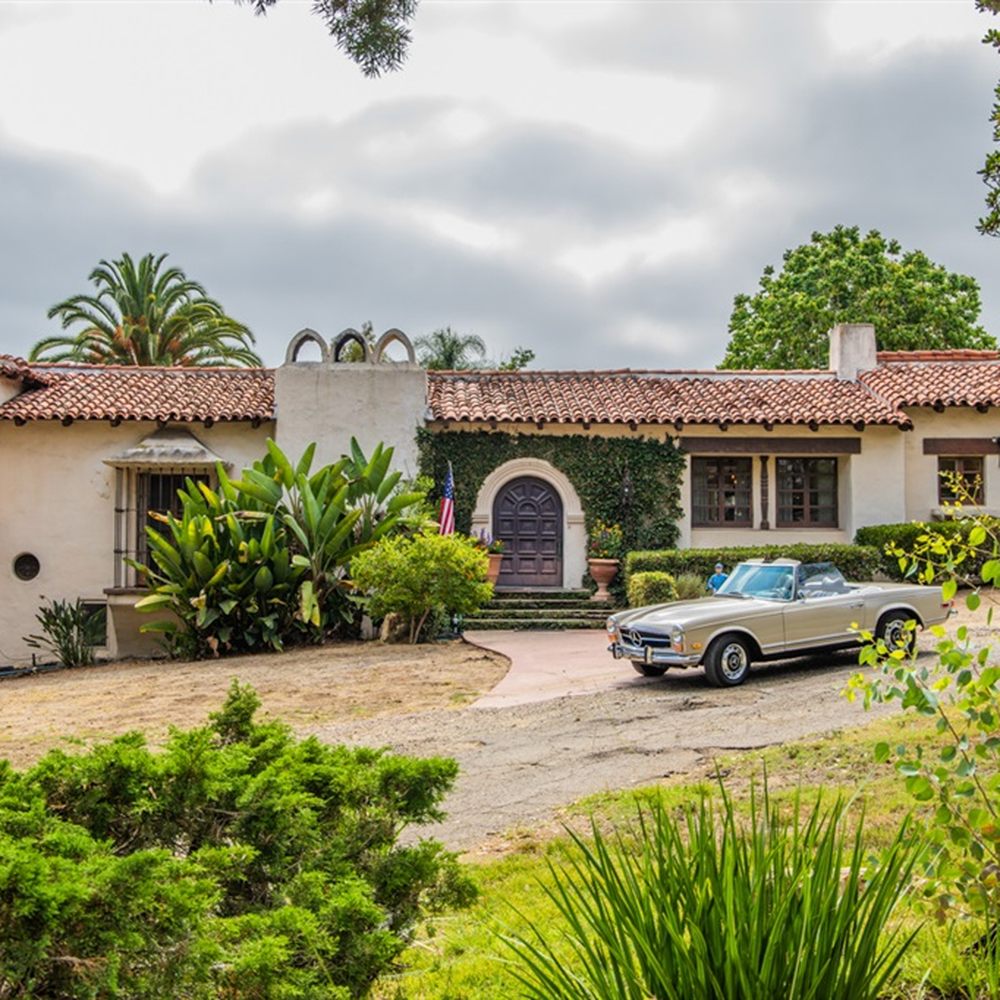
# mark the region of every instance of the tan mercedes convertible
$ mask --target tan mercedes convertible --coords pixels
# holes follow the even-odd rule
[[[628,659],[640,674],[660,677],[670,668],[685,668],[703,665],[708,682],[719,687],[739,685],[747,678],[752,661],[776,659],[812,652],[857,646],[857,629],[869,630],[892,646],[913,644],[915,633],[906,629],[906,621],[913,620],[921,627],[943,622],[951,612],[951,602],[943,601],[941,587],[887,583],[848,583],[833,564],[777,560],[751,560],[738,564],[714,596],[620,611],[607,619],[609,650],[616,659]]]

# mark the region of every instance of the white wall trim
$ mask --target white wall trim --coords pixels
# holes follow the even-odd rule
[[[494,534],[492,520],[493,504],[501,488],[512,480],[524,476],[534,476],[550,484],[560,496],[563,508],[563,588],[575,588],[580,586],[587,568],[585,516],[579,496],[569,479],[549,462],[535,458],[517,458],[504,463],[495,469],[487,476],[478,492],[471,522],[472,534],[483,531]]]

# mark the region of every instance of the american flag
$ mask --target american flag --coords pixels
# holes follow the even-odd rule
[[[449,461],[442,498],[440,502],[439,523],[439,534],[446,535],[454,533],[455,529],[454,502],[454,481],[451,463]]]

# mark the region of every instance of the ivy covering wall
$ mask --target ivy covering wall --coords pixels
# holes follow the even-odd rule
[[[485,478],[502,463],[521,458],[534,458],[549,462],[569,479],[579,495],[589,528],[595,519],[618,523],[622,527],[626,549],[673,547],[678,537],[677,519],[682,515],[680,504],[680,482],[685,465],[683,454],[669,442],[638,438],[606,438],[588,435],[554,436],[482,431],[432,431],[422,427],[417,434],[421,473],[432,477],[439,491],[444,482],[449,460],[454,473],[456,529],[468,533],[476,498]]]

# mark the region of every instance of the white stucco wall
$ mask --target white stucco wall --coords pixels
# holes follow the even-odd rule
[[[0,404],[4,403],[15,396],[21,391],[22,387],[20,382],[0,376]]]
[[[0,422],[0,583],[0,664],[24,662],[32,654],[21,638],[37,630],[35,614],[43,598],[104,601],[104,590],[114,584],[114,470],[103,461],[138,443],[157,428],[153,423],[123,423],[116,428],[105,422],[77,422],[66,428],[56,421],[31,422],[20,428],[7,421]],[[264,454],[266,437],[274,433],[272,424],[253,429],[248,423],[188,426],[195,437],[234,466],[234,472]],[[13,559],[22,552],[32,552],[40,560],[40,574],[32,581],[21,581],[13,572]]]
[[[938,455],[923,455],[923,442],[925,438],[990,438],[1000,436],[1000,409],[992,408],[984,415],[973,408],[956,408],[938,414],[929,408],[914,408],[907,411],[914,423],[914,430],[905,436],[905,517],[900,520],[931,520],[938,505]],[[995,453],[984,455],[984,508],[992,513],[1000,514],[1000,457]]]
[[[418,468],[415,432],[424,424],[426,413],[426,374],[420,366],[405,364],[295,362],[282,365],[275,371],[275,399],[277,423],[277,443],[294,460],[310,442],[317,442],[316,464],[334,461],[349,451],[350,438],[354,435],[367,455],[380,441],[395,447],[393,468],[402,471],[406,478],[416,476]]]
[[[697,455],[721,454],[711,448],[712,442],[742,438],[799,438],[810,445],[826,437],[859,439],[862,448],[860,454],[838,455],[838,528],[776,527],[775,455],[769,452],[769,479],[768,530],[761,530],[761,490],[759,458],[752,455],[754,528],[692,528],[690,522],[691,499],[690,456],[681,483],[681,505],[686,514],[679,523],[678,547],[714,547],[735,545],[780,544],[784,541],[813,542],[851,542],[858,526],[906,520],[907,503],[902,485],[906,477],[906,446],[913,434],[890,427],[868,427],[860,432],[849,426],[821,427],[817,432],[801,426],[777,426],[770,433],[757,426],[733,426],[723,433],[717,426],[685,426],[680,436],[689,441],[704,439],[704,447],[696,447]],[[532,424],[504,424],[500,431],[529,435],[557,436],[642,437],[664,441],[679,437],[675,429],[661,425],[638,425],[634,430],[625,425],[592,424],[587,430],[580,425],[547,424],[540,428]],[[497,430],[484,423],[450,425],[452,430]],[[432,423],[431,428],[445,430],[444,424]],[[1000,480],[995,495],[1000,503]],[[803,450],[802,454],[822,454]]]

